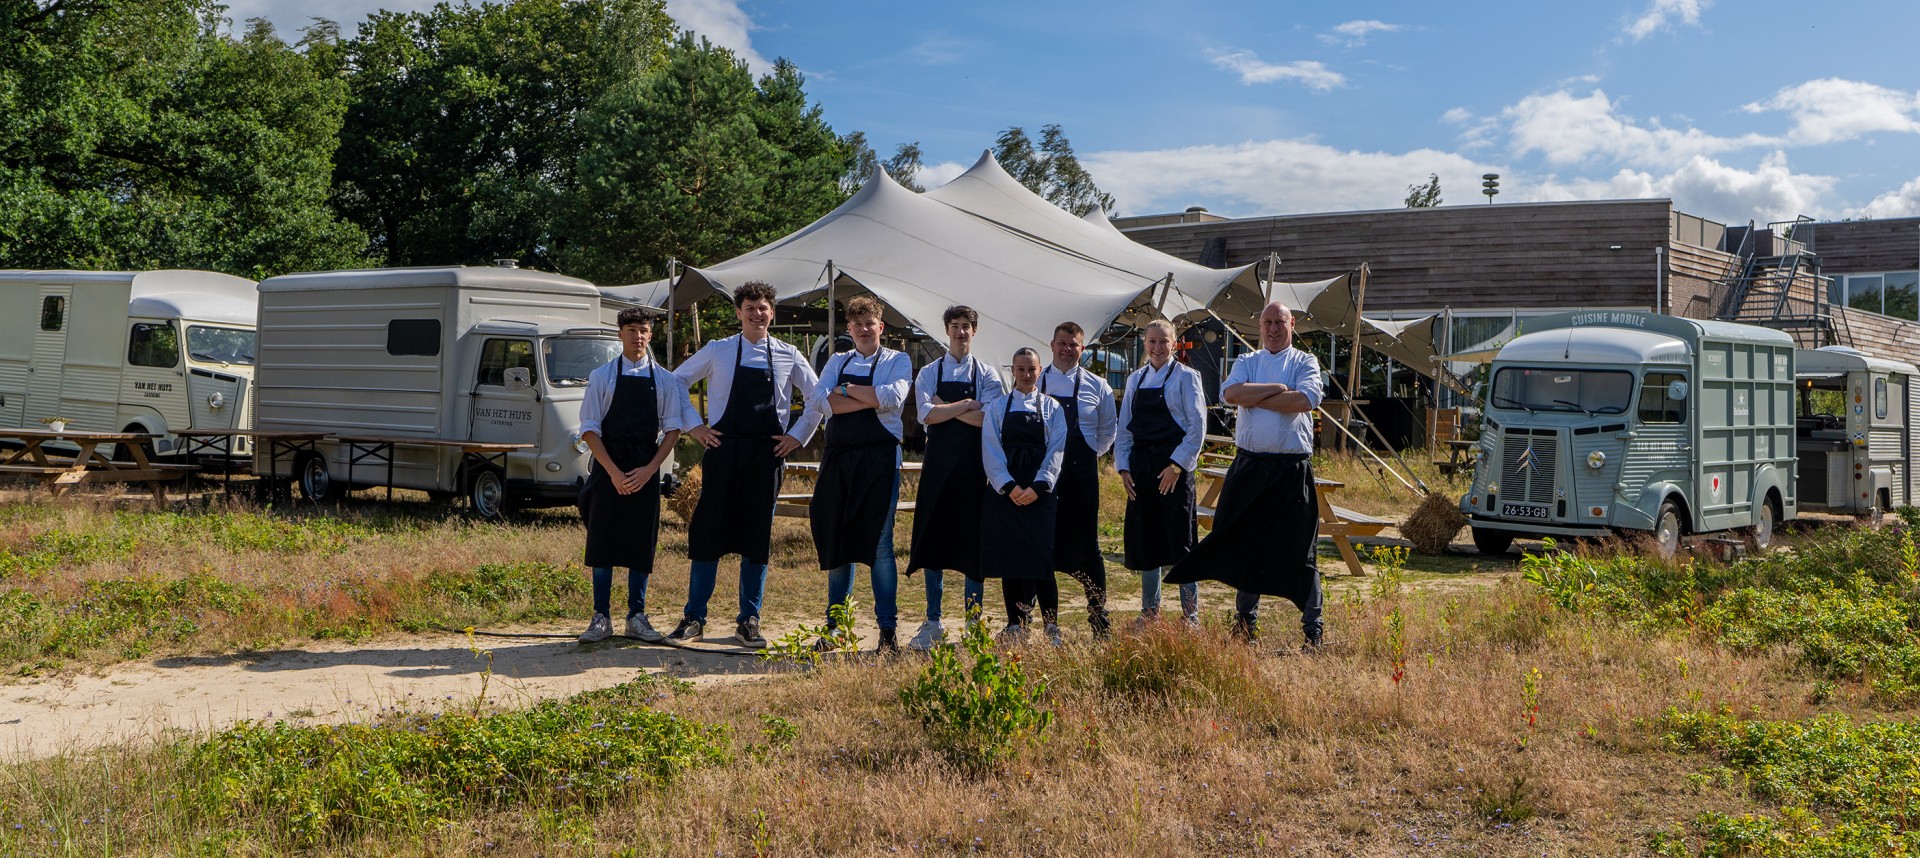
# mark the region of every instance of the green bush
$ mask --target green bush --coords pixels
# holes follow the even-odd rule
[[[543,702],[527,710],[484,715],[451,712],[434,716],[403,715],[372,724],[316,725],[246,722],[217,734],[194,750],[192,770],[202,779],[195,787],[199,807],[222,824],[262,818],[297,845],[309,846],[383,827],[417,832],[473,808],[524,804],[536,807],[596,805],[624,792],[664,785],[686,769],[723,764],[728,760],[728,729],[621,702],[603,692],[595,696]]]
[[[962,642],[973,663],[965,668],[955,646],[944,642],[932,649],[931,662],[912,683],[899,690],[899,698],[907,713],[922,723],[934,748],[959,770],[975,773],[987,772],[1015,756],[1026,742],[1042,740],[1055,715],[1041,706],[1047,694],[1047,680],[1028,678],[1016,655],[995,654],[983,623],[967,622]]]

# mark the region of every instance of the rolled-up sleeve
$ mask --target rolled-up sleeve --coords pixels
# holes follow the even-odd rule
[[[878,412],[900,413],[911,392],[912,378],[911,361],[904,352],[893,351],[888,353],[874,373],[873,383]]]
[[[588,433],[602,434],[602,424],[610,404],[612,390],[617,380],[612,378],[611,364],[604,364],[590,372],[580,410],[579,431],[582,436]]]
[[[1130,456],[1133,440],[1129,426],[1132,410],[1132,404],[1141,372],[1137,370],[1129,375],[1123,387],[1125,396],[1120,397],[1113,450],[1114,454],[1114,463],[1117,471],[1126,472],[1130,467]]]
[[[672,372],[679,381],[685,398],[685,404],[681,411],[684,431],[702,425],[706,422],[692,402],[690,393],[692,386],[711,376],[716,346],[714,342],[709,342],[697,351]],[[712,390],[708,389],[708,401],[713,402]],[[721,415],[715,413],[712,418],[717,421]]]
[[[984,406],[993,404],[1007,394],[1007,388],[997,371],[991,366],[980,360],[979,365],[981,370],[976,387],[976,394],[974,398]]]
[[[782,351],[788,354],[792,360],[792,366],[787,375],[787,381],[805,402],[819,386],[818,379],[811,366],[797,349],[783,343],[785,347]],[[786,432],[805,446],[821,422],[821,415],[810,408],[805,410]]]
[[[1189,473],[1196,469],[1206,434],[1206,406],[1198,372],[1186,366],[1177,367],[1174,377],[1180,381],[1179,385],[1169,385],[1168,397],[1170,409],[1184,431],[1182,443],[1172,453],[1173,462]],[[1171,401],[1177,392],[1178,401]]]
[[[990,409],[985,412],[981,449],[983,465],[990,489],[996,492],[1004,492],[1012,481],[1001,439],[1005,409]]]
[[[1050,487],[1057,486],[1057,482],[1063,466],[1064,450],[1067,442],[1068,428],[1064,413],[1049,399],[1044,401],[1041,407],[1045,422],[1046,446],[1046,455],[1041,467],[1035,478],[1035,484],[1045,484]]]
[[[1113,446],[1117,430],[1116,402],[1113,390],[1105,380],[1095,376],[1096,388],[1101,395],[1095,410],[1095,434],[1093,440],[1093,452],[1097,456],[1106,454]]]
[[[662,432],[685,431],[688,427],[685,422],[685,413],[691,409],[684,387],[676,375],[669,372],[657,372],[656,376],[657,382],[655,395],[660,401],[660,428]]]
[[[923,367],[916,377],[913,392],[916,420],[925,426],[933,406],[932,400],[937,394],[937,387],[939,380],[940,361],[936,360]]]
[[[843,353],[829,359],[811,392],[806,395],[804,404],[808,410],[819,413],[823,420],[831,414],[830,398],[839,381],[840,369],[844,364],[846,359]]]
[[[1297,369],[1296,382],[1292,385],[1293,389],[1304,394],[1308,400],[1311,410],[1319,408],[1323,397],[1323,381],[1317,356],[1302,351],[1303,358],[1295,363]]]

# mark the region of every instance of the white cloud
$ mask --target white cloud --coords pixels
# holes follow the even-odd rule
[[[1659,174],[1625,168],[1606,178],[1515,177],[1502,182],[1520,201],[1665,197],[1672,199],[1677,210],[1729,223],[1753,219],[1763,222],[1788,220],[1803,214],[1825,217],[1833,213],[1824,201],[1831,199],[1837,181],[1833,177],[1793,173],[1782,151],[1766,155],[1755,169],[1742,169],[1705,156],[1694,156],[1667,173]]]
[[[1261,60],[1251,51],[1240,50],[1228,52],[1214,52],[1211,61],[1215,66],[1238,74],[1242,83],[1249,85],[1280,81],[1297,82],[1317,91],[1325,91],[1344,85],[1345,77],[1339,73],[1326,69],[1322,63],[1315,61],[1297,61],[1284,65],[1269,63]]]
[[[934,164],[923,164],[916,174],[915,179],[922,187],[930,190],[944,185],[965,172],[969,166],[955,161],[944,161]]]
[[[1916,178],[1895,190],[1884,193],[1876,197],[1865,206],[1846,212],[1845,216],[1853,217],[1878,218],[1912,217],[1920,214],[1920,178]]]
[[[1529,96],[1503,111],[1502,118],[1507,120],[1512,150],[1517,155],[1540,153],[1550,164],[1563,165],[1600,160],[1655,166],[1673,167],[1699,156],[1779,144],[1779,140],[1755,133],[1733,137],[1717,137],[1693,128],[1675,130],[1654,124],[1648,127],[1618,113],[1616,104],[1602,91],[1596,89],[1584,98],[1563,90]]]
[[[1424,182],[1430,174],[1439,174],[1448,202],[1468,202],[1485,166],[1461,155],[1425,149],[1402,153],[1341,150],[1308,140],[1274,140],[1230,145],[1207,145],[1155,151],[1107,151],[1084,156],[1083,161],[1101,188],[1117,197],[1125,215],[1178,210],[1197,204],[1229,216],[1390,208],[1401,206],[1408,184]]]
[[[972,48],[973,43],[941,34],[935,34],[922,39],[909,50],[909,54],[924,65],[948,65],[959,62],[967,58]]]
[[[1403,29],[1402,25],[1385,23],[1377,20],[1353,20],[1335,26],[1332,33],[1320,34],[1317,38],[1326,44],[1343,44],[1350,47],[1356,47],[1366,44],[1370,36],[1376,33],[1396,32]]]
[[[772,72],[773,64],[753,48],[750,34],[755,26],[737,0],[666,0],[666,11],[682,29],[703,36],[715,45],[729,49],[740,59],[746,62],[750,70],[757,76]]]
[[[1634,41],[1638,41],[1658,31],[1670,29],[1675,22],[1695,27],[1699,26],[1702,12],[1711,5],[1712,0],[1654,0],[1647,9],[1637,18],[1628,23],[1624,29],[1624,35]]]
[[[1789,135],[1793,142],[1814,145],[1850,140],[1876,132],[1920,132],[1920,95],[1864,82],[1824,78],[1781,89],[1767,100],[1746,105],[1744,109],[1752,114],[1773,111],[1786,112],[1794,118],[1794,125]]]

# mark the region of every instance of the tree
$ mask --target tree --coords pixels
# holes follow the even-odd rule
[[[511,255],[534,267],[551,268],[570,242],[564,206],[578,191],[578,159],[588,143],[581,118],[613,89],[658,65],[673,27],[659,0],[518,0],[507,4],[440,5],[418,13],[379,12],[363,23],[339,55],[354,98],[343,132],[333,200],[340,210],[369,233],[372,251],[387,265],[466,263]]]
[[[122,0],[118,2],[0,0],[0,107],[10,119],[0,130],[0,256],[19,267],[128,268],[197,267],[261,278],[282,271],[358,265],[363,235],[333,214],[325,198],[346,90],[323,66],[280,41],[265,21],[252,21],[239,39],[220,34],[220,7],[204,0]]]
[[[925,188],[917,182],[917,175],[923,167],[922,150],[918,141],[898,145],[893,156],[882,163],[875,152],[867,145],[864,132],[854,131],[844,141],[853,150],[852,167],[842,178],[842,187],[848,196],[857,192],[876,166],[883,166],[896,183],[915,192],[924,192]]]
[[[1435,207],[1441,205],[1443,201],[1440,182],[1436,174],[1430,174],[1429,182],[1421,184],[1410,184],[1407,188],[1407,193],[1404,202],[1406,208],[1418,208]]]
[[[1097,208],[1112,211],[1116,205],[1112,196],[1100,190],[1091,177],[1079,163],[1060,125],[1050,124],[1042,128],[1041,144],[1036,149],[1022,127],[1010,127],[999,136],[994,147],[995,157],[1012,177],[1050,202],[1078,216],[1083,216]]]

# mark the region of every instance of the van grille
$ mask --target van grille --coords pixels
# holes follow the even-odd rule
[[[1558,449],[1557,438],[1545,437],[1510,436],[1505,440],[1500,479],[1502,500],[1517,503],[1545,504],[1553,502]],[[1528,449],[1532,449],[1531,466],[1523,470],[1522,465]]]

